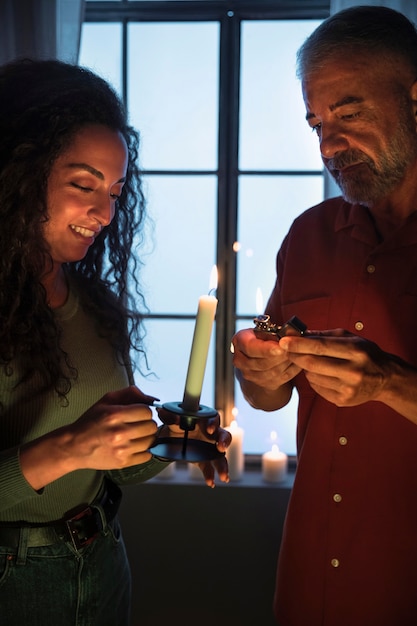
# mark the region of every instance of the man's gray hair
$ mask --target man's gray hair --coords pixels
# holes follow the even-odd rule
[[[320,69],[325,61],[331,56],[338,55],[347,55],[353,51],[358,52],[362,51],[366,54],[374,54],[393,59],[405,61],[414,71],[417,80],[417,31],[413,23],[401,13],[390,8],[378,6],[356,6],[341,11],[327,18],[306,40],[297,52],[297,76],[302,80],[306,74]]]

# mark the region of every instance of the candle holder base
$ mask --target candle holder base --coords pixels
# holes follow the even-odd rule
[[[161,408],[171,412],[180,417],[180,426],[184,431],[184,437],[164,437],[158,438],[150,449],[153,455],[162,460],[194,462],[199,462],[212,460],[223,457],[225,454],[218,451],[215,443],[194,439],[188,439],[188,431],[194,430],[197,420],[214,417],[218,414],[216,410],[200,404],[197,411],[191,411],[183,409],[180,402],[169,402],[161,405]]]
[[[160,438],[150,449],[153,455],[160,460],[173,461],[184,461],[192,463],[212,460],[223,457],[225,454],[218,451],[215,444],[198,440],[188,440],[185,453],[183,450],[183,438],[172,438]]]

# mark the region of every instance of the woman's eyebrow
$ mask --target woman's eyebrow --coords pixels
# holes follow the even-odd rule
[[[93,167],[86,163],[69,163],[66,167],[74,169],[83,169],[87,171],[99,179],[103,181],[105,180],[105,178],[102,172]],[[122,183],[126,181],[126,177],[123,177],[116,182],[121,183]]]

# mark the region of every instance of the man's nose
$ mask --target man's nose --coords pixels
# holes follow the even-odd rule
[[[320,132],[320,150],[322,157],[326,159],[333,158],[337,153],[345,151],[349,148],[349,142],[347,137],[338,124],[330,123],[332,124],[327,123],[321,125]]]

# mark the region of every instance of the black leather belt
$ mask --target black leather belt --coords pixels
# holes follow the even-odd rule
[[[72,518],[58,521],[45,525],[16,524],[0,525],[0,545],[16,549],[19,545],[22,528],[26,529],[27,548],[51,545],[61,541],[70,541],[77,550],[90,544],[98,535],[116,516],[121,500],[121,491],[114,483],[109,483],[104,495],[98,502],[91,505]],[[105,523],[100,512],[104,513]]]

